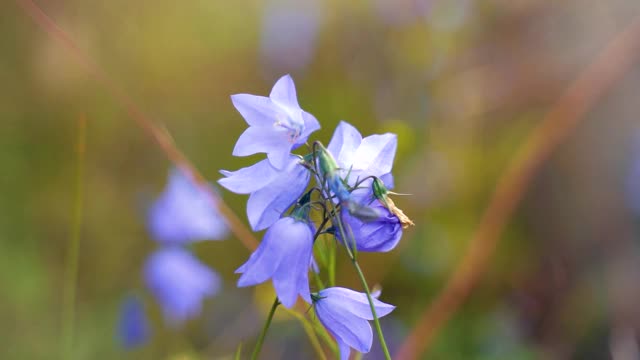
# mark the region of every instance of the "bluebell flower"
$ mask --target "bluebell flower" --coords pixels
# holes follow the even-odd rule
[[[295,86],[292,79],[289,75],[285,75],[277,81],[268,97],[245,94],[231,95],[232,102],[248,124],[249,128],[245,130],[238,140],[233,151],[233,156],[246,156],[258,153],[266,153],[271,164],[277,169],[282,169],[287,166],[291,150],[305,143],[309,135],[320,128],[319,124],[315,117],[300,108],[297,99]]]
[[[218,181],[220,185],[235,193],[250,194],[247,204],[247,215],[252,229],[258,231],[273,225],[289,207],[300,197],[307,187],[310,177],[309,171],[302,165],[299,157],[292,155],[288,155],[287,162],[282,170],[278,170],[266,159],[251,166],[243,168],[233,172],[222,170],[221,173],[227,177]]]
[[[170,173],[168,183],[165,190],[152,205],[149,210],[147,222],[150,233],[155,240],[164,243],[182,243],[207,239],[223,239],[228,233],[227,226],[206,191],[202,189],[178,169],[172,169]]]
[[[364,220],[346,211],[341,212],[342,219],[347,229],[354,237],[358,251],[375,252],[387,252],[393,249],[397,245],[401,238],[403,233],[403,227],[401,222],[397,216],[393,213],[377,199],[372,199],[372,195],[370,192],[366,195],[362,196],[356,192],[353,198],[360,197],[360,204],[373,210],[378,214],[378,218]],[[337,234],[338,238],[341,236]]]
[[[341,360],[348,360],[351,348],[362,353],[370,352],[373,336],[371,326],[367,320],[373,320],[370,306],[366,294],[339,287],[331,287],[320,291],[314,298],[315,313],[320,321],[336,340],[340,350]],[[379,318],[389,314],[395,307],[373,298],[376,313]]]
[[[354,186],[358,179],[362,179],[368,176],[375,176],[382,179],[389,189],[393,188],[393,177],[391,173],[397,145],[397,136],[391,133],[372,135],[362,139],[360,132],[347,122],[341,121],[337,127],[327,148],[334,157],[337,162],[339,168],[340,176],[344,178],[349,174],[348,181],[349,185]]]
[[[118,326],[117,336],[122,346],[126,349],[131,349],[139,346],[143,344],[148,340],[150,332],[148,321],[145,312],[144,307],[140,299],[136,296],[127,296],[124,300],[121,306],[120,316]]]
[[[238,287],[252,286],[272,279],[276,293],[280,301],[285,307],[290,308],[294,305],[299,295],[308,302],[311,302],[308,275],[309,268],[312,263],[313,228],[307,221],[296,219],[292,217],[284,217],[279,220],[268,229],[262,241],[257,249],[244,264],[237,269],[235,273],[243,273],[238,282]]]
[[[150,256],[145,264],[144,275],[146,284],[162,308],[165,319],[173,326],[179,325],[186,320],[200,314],[202,302],[205,298],[215,295],[219,291],[221,281],[218,274],[199,261],[188,251],[180,247],[175,246],[162,248]]]

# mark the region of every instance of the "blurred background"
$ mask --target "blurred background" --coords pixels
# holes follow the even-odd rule
[[[382,320],[392,352],[416,323],[419,315],[438,294],[461,258],[499,177],[512,155],[568,85],[640,11],[636,0],[505,1],[499,0],[245,1],[85,1],[39,0],[39,4],[144,112],[168,130],[181,150],[211,182],[220,178],[218,170],[244,167],[263,157],[236,158],[230,152],[246,125],[228,97],[239,92],[267,95],[276,79],[288,72],[295,78],[300,106],[317,117],[323,128],[311,137],[327,143],[339,120],[348,120],[365,135],[394,131],[399,141],[394,170],[397,192],[413,194],[395,201],[417,224],[406,231],[399,247],[387,254],[361,254],[366,277],[383,285],[383,300],[398,308]],[[59,353],[66,248],[71,235],[78,119],[87,118],[83,221],[81,236],[74,353],[78,359],[191,359],[230,358],[241,340],[249,352],[271,302],[270,285],[237,290],[233,272],[250,255],[237,239],[197,243],[193,248],[199,259],[223,275],[223,291],[205,302],[201,316],[176,329],[166,326],[157,305],[144,287],[141,271],[147,255],[157,247],[145,228],[146,207],[164,188],[170,165],[162,151],[132,121],[117,101],[79,65],[73,55],[44,33],[13,1],[0,2],[0,329],[0,359],[52,359]],[[595,107],[535,177],[515,216],[511,218],[488,268],[468,300],[438,334],[424,359],[637,359],[640,319],[640,66],[634,65]],[[313,358],[314,354],[298,322],[281,313],[268,336],[263,353],[265,359]],[[124,351],[115,333],[123,298],[137,293],[144,300],[152,332],[147,345]],[[359,289],[357,277],[344,256],[339,257],[338,284]],[[247,196],[221,191],[224,199],[244,221]],[[382,358],[376,341],[367,359]]]

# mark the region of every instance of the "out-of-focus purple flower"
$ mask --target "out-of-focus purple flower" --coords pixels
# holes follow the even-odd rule
[[[358,179],[362,179],[368,176],[376,176],[382,179],[389,189],[393,188],[393,178],[391,172],[397,146],[397,135],[389,133],[376,135],[371,135],[363,139],[360,133],[351,125],[346,122],[341,121],[337,127],[327,148],[333,155],[338,164],[340,174],[343,178],[349,175],[348,183],[353,187]]]
[[[363,220],[347,211],[341,211],[342,219],[347,228],[347,232],[350,232],[355,240],[358,251],[373,252],[387,252],[393,249],[397,245],[401,238],[403,233],[402,225],[398,217],[390,212],[380,201],[372,197],[370,192],[364,196],[354,193],[354,199],[360,197],[359,203],[363,206],[365,206],[379,214],[378,218],[371,220]]]
[[[243,273],[238,282],[238,287],[253,286],[272,278],[274,287],[280,301],[285,307],[290,308],[295,304],[298,294],[308,302],[311,302],[308,277],[308,272],[312,261],[313,229],[308,222],[290,217],[284,217],[271,226],[267,231],[258,249],[250,256],[249,260],[237,269],[235,273]]]
[[[220,287],[220,279],[218,274],[199,261],[186,250],[178,246],[163,248],[152,254],[146,262],[144,270],[144,276],[147,286],[153,294],[163,310],[166,321],[173,326],[179,325],[186,320],[199,314],[204,298],[215,295]]]
[[[298,70],[304,68],[312,59],[316,46],[322,13],[319,8],[319,3],[315,0],[300,1],[292,0],[268,1],[264,10],[261,35],[261,54],[267,66],[274,70]]]
[[[243,117],[249,126],[241,135],[237,142],[233,151],[233,156],[246,156],[258,153],[266,153],[271,164],[277,169],[282,169],[287,166],[291,150],[303,144],[311,133],[319,129],[320,125],[314,116],[301,109],[297,100],[295,85],[290,75],[285,75],[277,81],[268,97],[245,94],[237,94],[231,96],[233,104]]]
[[[218,211],[205,191],[187,177],[178,169],[172,169],[170,173],[168,183],[165,190],[152,205],[148,214],[148,228],[154,239],[163,243],[183,243],[207,239],[223,239],[228,233],[227,227]]]
[[[627,206],[640,218],[640,133],[639,131],[634,140],[635,141],[632,145],[632,150],[630,167],[626,179],[626,198]]]
[[[119,319],[117,336],[120,343],[125,349],[131,349],[142,345],[148,340],[150,332],[148,322],[142,302],[137,296],[127,296],[124,300],[121,306],[120,318]]]
[[[320,291],[314,298],[314,304],[317,317],[337,341],[340,351],[341,359],[346,360],[350,357],[350,347],[362,353],[370,352],[373,336],[371,326],[367,320],[373,320],[370,306],[366,294],[339,287],[331,287]],[[376,313],[379,318],[388,314],[396,307],[385,303],[373,298]]]
[[[243,168],[233,172],[222,170],[221,173],[226,177],[218,181],[220,185],[235,193],[250,194],[247,206],[247,215],[252,229],[258,231],[267,228],[276,222],[281,216],[300,196],[304,191],[310,179],[309,171],[300,164],[300,158],[293,155],[288,155],[287,161],[281,170],[276,169],[268,160],[261,161],[251,166]]]

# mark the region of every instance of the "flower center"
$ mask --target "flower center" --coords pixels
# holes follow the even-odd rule
[[[287,130],[287,135],[289,143],[295,143],[303,131],[304,125],[293,121],[290,117],[283,114],[278,115],[274,124],[275,127],[279,127],[283,128]]]

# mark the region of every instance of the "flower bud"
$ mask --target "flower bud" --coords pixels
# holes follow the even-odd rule
[[[332,155],[320,142],[315,142],[319,149],[317,155],[321,172],[325,179],[326,178],[328,187],[336,196],[341,202],[348,202],[350,199],[350,193],[345,184],[338,174],[338,166]]]
[[[372,189],[375,197],[393,214],[398,217],[401,223],[403,228],[407,228],[409,226],[413,226],[415,225],[411,219],[403,213],[403,211],[396,206],[393,201],[388,195],[389,192],[382,181],[378,178],[374,178],[372,185]]]
[[[386,199],[388,193],[388,189],[387,189],[382,181],[382,180],[377,177],[375,177],[372,183],[372,187],[373,193],[376,198],[380,200],[382,199]]]
[[[319,149],[317,154],[319,162],[321,172],[325,177],[329,177],[338,176],[336,175],[338,168],[338,166],[336,161],[332,155],[320,142],[315,142]]]

